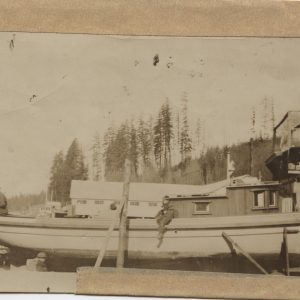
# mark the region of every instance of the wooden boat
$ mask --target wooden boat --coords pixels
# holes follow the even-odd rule
[[[299,232],[300,228],[300,213],[288,213],[284,214],[276,214],[245,216],[198,218],[190,219],[182,218],[174,219],[168,227],[168,231],[164,235],[163,242],[159,248],[157,247],[158,241],[157,223],[153,219],[133,219],[129,221],[128,253],[130,257],[140,258],[145,257],[162,258],[191,257],[230,253],[230,248],[222,237],[224,232],[249,253],[266,254],[279,253],[282,240],[283,226]],[[110,220],[59,218],[27,218],[8,216],[2,216],[0,220],[0,242],[11,247],[24,248],[38,251],[42,251],[57,255],[83,257],[96,257],[106,236]],[[108,244],[107,255],[115,255],[118,247],[118,229],[117,225]],[[300,234],[291,234],[289,238],[289,253],[300,253]]]
[[[283,232],[285,227],[296,233],[289,235],[289,253],[300,254],[300,170],[300,156],[295,155],[293,161],[282,159],[280,165],[285,164],[284,171],[293,168],[293,172],[281,172],[278,177],[276,165],[278,159],[267,161],[275,179],[281,181],[262,182],[256,178],[249,176],[241,176],[235,179],[228,176],[227,180],[202,187],[193,187],[190,193],[185,193],[183,187],[175,188],[165,185],[170,193],[169,197],[170,203],[178,214],[168,226],[163,238],[162,244],[158,248],[158,226],[155,219],[131,218],[129,222],[127,245],[128,255],[132,257],[183,257],[204,256],[230,253],[230,247],[223,237],[224,233],[231,238],[249,253],[258,254],[272,254],[280,252]],[[96,257],[106,238],[111,219],[106,217],[98,218],[26,218],[7,215],[0,217],[0,243],[13,247],[30,249],[60,255],[75,256]],[[82,211],[84,215],[91,211],[95,211],[102,205],[102,209],[120,201],[121,191],[114,195],[110,195],[110,191],[116,191],[118,187],[111,185],[107,186],[96,183],[83,182],[78,184],[83,188],[71,193],[72,203],[78,206],[76,211]],[[284,126],[282,141],[281,146],[284,151],[291,148],[300,147],[299,129],[300,119],[300,112],[289,112],[275,129]],[[137,183],[131,199],[133,206],[145,195],[144,204],[147,209],[155,204],[150,198],[160,199],[163,188],[149,184],[147,192],[145,183],[142,187]],[[107,248],[107,255],[115,255],[118,247],[118,239],[119,233],[117,225],[114,229]],[[99,191],[106,191],[102,198],[90,184],[96,184]],[[132,209],[131,214],[141,213]],[[279,140],[274,136],[274,143]],[[86,194],[87,190],[93,194]],[[88,184],[88,188],[83,187]]]

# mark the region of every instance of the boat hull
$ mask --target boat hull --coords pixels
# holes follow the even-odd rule
[[[283,228],[287,227],[296,232],[300,231],[300,214],[286,214],[285,218],[281,215],[276,223],[271,216],[254,217],[230,217],[199,219],[174,219],[165,234],[161,246],[157,248],[158,242],[158,232],[155,220],[131,220],[129,225],[127,250],[130,258],[158,258],[199,257],[230,253],[230,248],[222,236],[224,232],[234,240],[243,249],[249,253],[258,254],[275,254],[280,252],[283,235]],[[29,249],[36,251],[44,251],[50,254],[74,257],[96,257],[106,238],[109,221],[85,220],[80,219],[70,220],[57,219],[41,220],[22,218],[0,217],[0,243],[13,247]],[[118,248],[119,231],[116,226],[108,243],[106,256],[114,256]],[[289,253],[300,254],[300,233],[288,235]]]

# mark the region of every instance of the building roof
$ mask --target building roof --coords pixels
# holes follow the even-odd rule
[[[132,201],[161,201],[163,197],[167,195],[173,198],[175,197],[201,196],[208,195],[212,197],[221,197],[226,196],[226,188],[230,185],[230,180],[226,179],[218,182],[205,185],[193,185],[173,184],[151,183],[130,183],[129,200]],[[71,199],[104,200],[119,200],[122,198],[123,184],[122,182],[110,182],[88,181],[73,180],[72,182],[70,195]],[[236,182],[235,185],[254,185],[258,183],[258,178],[247,175],[234,178]]]
[[[277,130],[282,124],[286,119],[292,116],[295,119],[294,122],[299,122],[297,123],[299,124],[295,123],[293,127],[300,125],[299,123],[300,121],[300,111],[288,111],[277,125],[276,125],[274,129]]]
[[[70,195],[71,199],[89,199],[118,200],[122,199],[123,186],[123,182],[107,182],[85,181],[73,180],[72,182]],[[190,194],[199,192],[199,186],[195,185],[182,185],[172,184],[150,183],[130,183],[129,200],[134,201],[161,201],[164,196],[172,194],[185,193]]]

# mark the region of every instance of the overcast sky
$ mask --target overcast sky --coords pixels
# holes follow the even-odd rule
[[[236,39],[176,38],[138,38],[83,35],[39,34],[11,33],[0,33],[0,167],[0,184],[2,191],[8,195],[20,193],[38,192],[46,188],[49,176],[49,171],[54,154],[61,149],[65,150],[76,136],[83,145],[86,156],[88,156],[92,138],[97,129],[101,134],[111,122],[117,123],[133,116],[156,114],[162,102],[167,98],[174,107],[178,107],[184,91],[188,95],[190,114],[194,121],[198,116],[205,120],[207,140],[209,144],[231,143],[249,138],[250,116],[252,106],[258,107],[264,97],[274,100],[276,119],[281,118],[287,110],[299,110],[300,88],[300,39]],[[154,67],[153,56],[159,54],[159,63]]]

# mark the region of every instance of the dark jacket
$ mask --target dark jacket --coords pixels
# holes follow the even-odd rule
[[[161,209],[156,216],[157,222],[159,224],[166,225],[170,224],[170,223],[175,216],[176,218],[176,213],[175,209],[169,206],[169,207]]]

